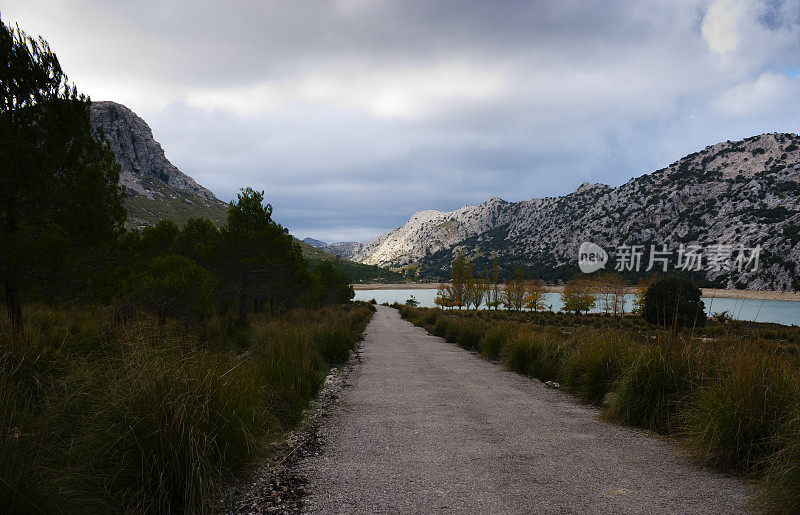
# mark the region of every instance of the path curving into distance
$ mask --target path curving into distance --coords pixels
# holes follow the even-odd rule
[[[596,421],[597,410],[577,403],[568,394],[546,388],[542,383],[502,369],[401,319],[397,310],[379,305],[361,347],[362,361],[347,380],[351,386],[343,390],[340,400],[323,428],[324,449],[321,455],[300,462],[300,472],[308,478],[305,508],[310,512],[335,513],[413,512],[532,513],[742,513],[750,490],[738,480],[695,465],[665,440],[628,428]]]

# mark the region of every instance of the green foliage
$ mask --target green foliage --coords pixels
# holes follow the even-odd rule
[[[237,302],[240,322],[244,322],[251,305],[255,309],[265,306],[273,310],[297,302],[310,286],[306,263],[298,244],[282,227],[271,219],[272,207],[268,204],[263,204],[263,193],[247,188],[241,190],[237,201],[230,204],[227,224],[221,231],[220,263],[216,270],[222,280],[220,294],[231,301]]]
[[[581,328],[573,334],[570,351],[565,359],[563,377],[564,387],[579,396],[583,401],[598,405],[602,405],[606,395],[612,389],[622,370],[622,358],[632,343],[625,334],[617,331],[599,331],[591,330],[592,334],[587,334],[587,328]]]
[[[785,359],[767,354],[753,354],[741,348],[730,357],[724,372],[714,381],[700,391],[687,413],[686,431],[691,435],[692,444],[697,454],[713,465],[723,469],[730,469],[751,472],[763,467],[768,457],[777,451],[779,442],[776,438],[798,400],[797,368],[786,366]]]
[[[709,371],[704,362],[702,350],[695,346],[686,346],[672,340],[665,340],[663,344],[652,347],[632,348],[628,354],[621,374],[615,386],[615,395],[604,414],[607,419],[664,433],[676,431],[681,425],[682,410],[689,401],[689,397],[704,380]]]
[[[0,246],[0,272],[10,317],[16,329],[22,331],[21,303],[27,297],[49,298],[80,292],[87,267],[78,264],[96,261],[104,245],[113,240],[121,229],[125,214],[122,204],[122,189],[118,184],[119,166],[102,134],[93,134],[89,116],[89,100],[68,83],[57,58],[44,40],[31,38],[19,29],[3,23],[0,18],[0,206],[0,225],[4,233]]]
[[[168,320],[162,327],[153,317],[139,311],[127,321],[116,320],[113,309],[63,311],[42,307],[25,313],[29,323],[24,339],[14,333],[8,322],[0,326],[0,506],[11,513],[92,513],[115,512],[157,513],[210,512],[230,474],[242,468],[295,423],[322,383],[329,364],[345,360],[373,310],[364,304],[285,312],[280,316],[252,315],[245,353],[231,352],[225,343],[229,336],[223,317],[206,320],[209,331],[189,330]],[[205,342],[198,336],[205,331]]]
[[[670,276],[656,281],[648,287],[645,297],[642,315],[648,322],[659,326],[663,328],[675,330],[685,327],[705,326],[706,320],[705,307],[701,299],[701,290],[690,281],[679,276]]]
[[[320,296],[322,304],[339,303],[348,302],[355,296],[355,292],[350,284],[347,276],[340,270],[334,267],[333,263],[329,261],[322,261],[315,266],[314,273],[321,286],[321,292]]]
[[[117,162],[102,134],[93,135],[89,118],[89,101],[69,85],[48,45],[0,22],[0,230],[0,276],[9,313],[8,324],[0,323],[0,507],[10,512],[208,512],[228,474],[251,461],[254,453],[295,423],[322,383],[329,366],[346,360],[374,307],[364,305],[298,310],[297,306],[348,302],[354,296],[344,273],[324,263],[312,275],[297,243],[272,217],[262,193],[246,188],[228,208],[226,225],[220,229],[207,219],[163,220],[140,231],[121,232],[125,217]],[[63,303],[92,303],[88,310],[62,311],[51,306]],[[39,301],[37,310],[27,312],[28,330],[22,331],[23,302]]]
[[[131,299],[154,312],[163,325],[167,316],[185,320],[202,320],[210,310],[211,302],[210,294],[215,281],[212,274],[185,256],[168,254],[163,256],[153,258],[147,262],[143,271],[135,274],[130,278],[129,289]]]
[[[776,450],[764,463],[765,468],[764,477],[755,500],[755,507],[766,513],[795,513],[800,512],[800,464],[800,420],[800,408],[795,407],[773,442]]]

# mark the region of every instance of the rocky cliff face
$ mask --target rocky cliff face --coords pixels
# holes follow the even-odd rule
[[[326,249],[358,261],[385,266],[398,266],[414,263],[432,275],[445,273],[456,249],[472,257],[482,270],[496,256],[507,270],[515,266],[527,268],[529,272],[551,280],[568,278],[577,271],[577,250],[582,241],[591,241],[609,250],[624,245],[666,245],[670,249],[692,245],[706,247],[719,244],[752,248],[760,244],[762,249],[759,270],[742,273],[726,270],[705,270],[701,273],[710,283],[725,287],[747,287],[755,289],[800,289],[800,137],[792,134],[764,134],[741,141],[720,143],[688,156],[663,169],[631,180],[617,188],[585,183],[570,195],[511,203],[495,198],[477,206],[468,206],[449,213],[425,211],[416,214],[403,226],[366,243],[330,244]]]
[[[127,189],[128,197],[129,225],[136,226],[149,225],[163,218],[169,218],[181,222],[193,216],[204,216],[218,223],[225,218],[225,204],[218,200],[213,193],[195,182],[192,178],[183,173],[168,160],[160,144],[154,140],[152,131],[145,121],[123,105],[112,102],[92,102],[90,114],[93,127],[102,130],[108,140],[122,169],[120,183]]]

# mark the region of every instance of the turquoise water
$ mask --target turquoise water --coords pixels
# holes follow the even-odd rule
[[[718,313],[727,310],[730,316],[737,319],[764,322],[770,322],[788,325],[800,325],[800,302],[767,300],[704,298],[707,313]],[[397,290],[356,290],[355,300],[361,300],[368,301],[374,298],[379,303],[387,302],[390,304],[396,302],[403,304],[412,294],[422,307],[435,307],[434,300],[437,289],[399,289]],[[545,293],[545,306],[553,311],[559,311],[563,306],[559,293]],[[626,310],[630,310],[633,302],[633,295],[626,295]],[[592,312],[602,312],[601,308],[595,308]]]

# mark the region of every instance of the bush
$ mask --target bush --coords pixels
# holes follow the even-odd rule
[[[706,321],[705,306],[701,299],[701,292],[699,288],[689,281],[679,276],[671,276],[666,278],[655,281],[646,291],[642,315],[649,323],[657,325],[665,329],[675,330],[686,327],[704,326]]]
[[[620,375],[622,367],[622,360],[634,343],[627,339],[617,332],[607,332],[599,333],[595,331],[585,331],[579,331],[573,336],[572,349],[568,355],[564,367],[564,385],[567,390],[578,395],[581,400],[597,405],[602,404],[606,394]]]
[[[233,325],[224,316],[207,321],[208,329],[192,331],[169,319],[162,326],[156,318],[137,311],[123,322],[115,322],[114,309],[60,311],[45,309],[30,315],[24,340],[14,335],[9,325],[0,324],[0,507],[9,512],[209,512],[229,474],[251,462],[254,453],[293,425],[323,382],[329,364],[343,361],[373,310],[366,304],[310,310],[292,310],[274,318],[261,313],[252,316],[247,326],[237,326],[237,331],[246,331],[245,353],[225,341]]]
[[[782,428],[776,439],[775,446],[778,450],[769,457],[765,464],[766,468],[763,481],[760,486],[755,505],[762,511],[766,513],[800,513],[800,408],[796,408],[789,420]]]
[[[560,380],[562,363],[564,358],[562,349],[556,337],[543,331],[519,329],[511,338],[502,351],[503,361],[508,369],[534,377],[543,381]]]
[[[738,349],[716,381],[699,391],[687,411],[686,430],[695,451],[709,463],[722,469],[752,472],[763,466],[766,459],[777,450],[778,436],[794,406],[800,403],[796,380],[792,378],[792,373],[780,360],[770,356]]]
[[[623,371],[614,386],[615,395],[603,413],[605,418],[625,424],[637,426],[663,433],[675,431],[680,427],[682,410],[694,389],[704,382],[709,373],[709,366],[703,353],[695,346],[670,341],[629,353],[628,362],[623,365]]]
[[[502,347],[510,337],[512,333],[515,329],[512,324],[503,322],[499,323],[493,323],[488,326],[484,332],[478,345],[481,355],[488,360],[495,360],[500,358]]]

